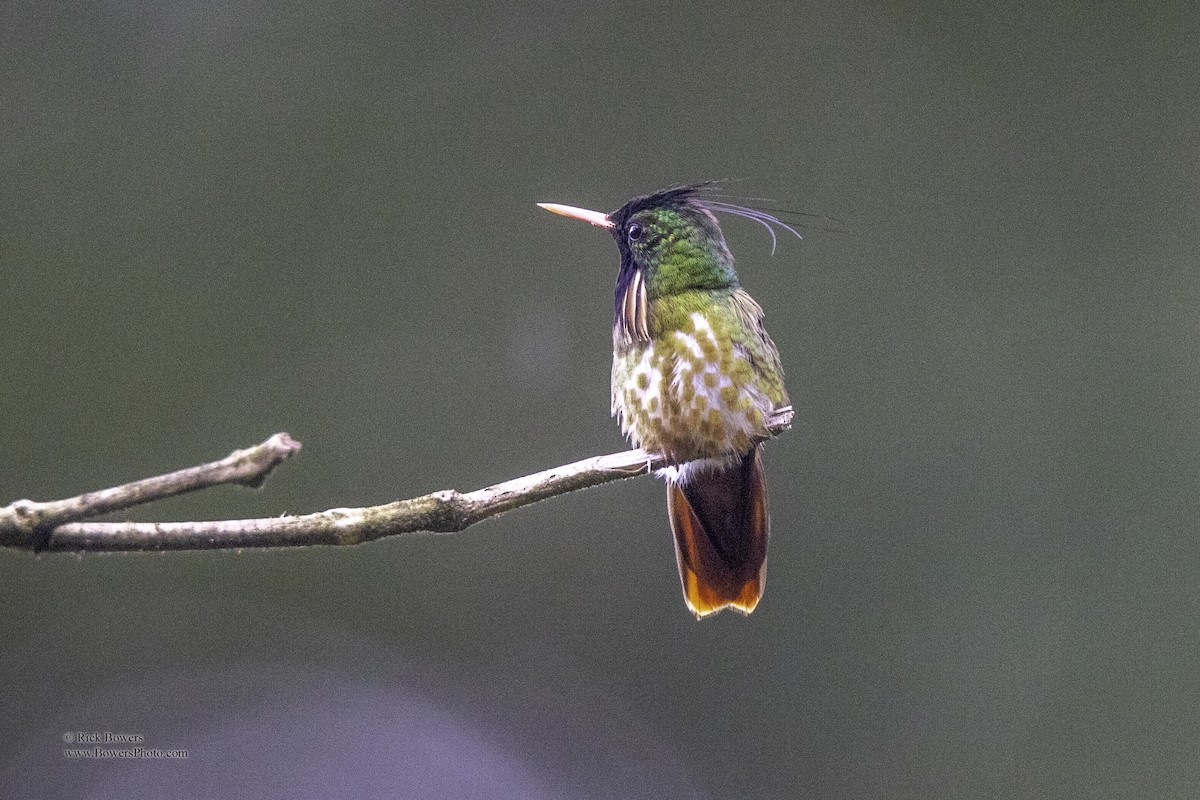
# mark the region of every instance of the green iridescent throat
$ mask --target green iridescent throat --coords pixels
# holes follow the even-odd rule
[[[707,210],[688,203],[680,208],[667,207],[646,210],[633,216],[631,221],[643,225],[643,233],[640,239],[629,243],[631,256],[635,265],[644,271],[648,296],[653,300],[696,290],[731,290],[738,285],[733,259],[715,218]]]

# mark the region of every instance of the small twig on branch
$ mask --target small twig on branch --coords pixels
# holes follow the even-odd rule
[[[643,475],[668,464],[662,456],[637,449],[582,460],[465,494],[451,489],[373,507],[332,509],[312,514],[255,519],[159,523],[79,521],[99,514],[223,483],[259,486],[271,469],[301,447],[284,432],[251,449],[237,451],[220,461],[60,501],[42,503],[20,500],[0,509],[0,546],[61,552],[90,552],[192,550],[358,544],[397,534],[421,532],[456,533],[480,521],[547,498],[617,480]],[[791,406],[776,409],[768,419],[769,438],[791,428]]]
[[[189,492],[224,484],[238,484],[255,488],[260,487],[273,468],[299,450],[302,446],[286,433],[278,433],[256,446],[234,452],[221,460],[61,500],[46,502],[18,500],[0,510],[0,544],[21,547],[23,543],[10,541],[11,536],[27,536],[34,549],[44,549],[51,531],[65,523],[84,519]]]

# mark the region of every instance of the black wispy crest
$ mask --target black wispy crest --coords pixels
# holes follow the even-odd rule
[[[714,212],[731,214],[754,221],[766,228],[772,239],[772,256],[777,251],[778,241],[776,226],[800,239],[803,235],[795,228],[806,226],[798,222],[789,224],[777,215],[806,218],[843,224],[842,220],[825,215],[767,207],[756,204],[773,202],[762,197],[743,197],[723,194],[716,191],[724,184],[730,183],[729,179],[711,180],[673,187],[646,197],[646,201],[690,202]],[[835,232],[844,232],[839,229],[818,225],[817,229]]]
[[[777,246],[777,236],[774,226],[777,225],[794,235],[799,239],[803,239],[802,235],[791,226],[767,212],[749,207],[706,198],[699,198],[700,204],[713,211],[728,213],[758,222],[770,233],[772,241],[771,255],[775,254]]]
[[[615,224],[614,233],[623,230],[625,224],[635,213],[649,208],[694,205],[712,212],[730,214],[754,221],[766,228],[772,239],[771,255],[775,254],[778,244],[778,235],[776,226],[802,240],[803,236],[795,227],[806,227],[807,223],[787,223],[777,215],[806,218],[832,222],[839,225],[843,224],[842,220],[831,216],[746,204],[742,202],[773,202],[766,198],[739,197],[720,193],[716,190],[724,184],[729,183],[729,179],[718,179],[674,186],[632,199],[610,215]],[[815,225],[816,229],[833,232],[845,232],[838,228]],[[623,240],[618,236],[618,245],[624,245]]]

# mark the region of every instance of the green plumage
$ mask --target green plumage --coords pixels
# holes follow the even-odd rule
[[[744,454],[755,438],[765,433],[765,420],[773,408],[788,404],[778,352],[762,325],[762,309],[739,285],[731,254],[714,215],[693,195],[656,203],[640,197],[611,215],[625,234],[615,232],[623,257],[617,288],[612,385],[613,410],[634,443],[667,454],[676,462]],[[644,332],[627,323],[630,315],[647,319]]]
[[[768,435],[767,420],[773,410],[788,403],[778,351],[763,327],[763,310],[739,285],[730,252],[713,210],[731,211],[767,223],[759,212],[704,200],[700,186],[685,186],[633,199],[609,215],[553,204],[547,209],[610,229],[622,257],[614,298],[612,409],[632,443],[665,455],[673,465],[660,473],[668,482],[668,503],[685,601],[698,618],[731,607],[748,615],[758,604],[764,585],[769,523],[759,441]]]

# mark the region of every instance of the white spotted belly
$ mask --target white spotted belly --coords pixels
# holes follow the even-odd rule
[[[662,453],[677,462],[745,453],[751,448],[754,437],[764,432],[766,415],[773,405],[757,385],[755,371],[744,353],[728,341],[722,343],[705,317],[697,311],[691,315],[691,330],[678,330],[650,342],[636,344],[613,356],[613,412],[632,441],[645,449]]]

